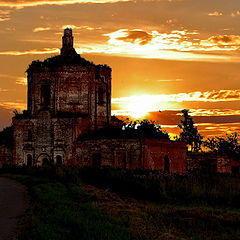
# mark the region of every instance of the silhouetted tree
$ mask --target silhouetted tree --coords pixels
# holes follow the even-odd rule
[[[146,120],[139,120],[131,122],[126,122],[123,126],[124,132],[125,130],[127,134],[132,134],[138,137],[145,137],[161,139],[169,139],[169,137],[168,133],[162,130],[160,125],[156,122],[155,121],[151,121],[144,119]]]
[[[236,157],[240,155],[240,143],[239,145],[240,138],[239,134],[236,132],[234,133],[224,135],[226,136],[207,138],[206,142],[205,140],[204,142],[204,146],[208,148],[210,151],[211,152],[221,154],[225,154],[229,156],[230,157]]]
[[[181,111],[182,113],[183,120],[181,120],[181,124],[178,125],[178,126],[182,131],[180,134],[180,140],[184,141],[185,142],[191,147],[190,149],[191,153],[192,151],[196,152],[201,150],[202,141],[203,137],[199,134],[197,127],[194,126],[194,122],[192,118],[189,114],[189,110],[188,109],[184,109]]]
[[[14,142],[13,135],[13,126],[11,126],[4,128],[0,133],[0,144],[3,144],[9,147],[13,146],[13,140]]]

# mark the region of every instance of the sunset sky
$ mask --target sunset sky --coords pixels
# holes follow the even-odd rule
[[[169,132],[178,133],[177,125],[180,120],[180,110],[186,108],[191,109],[191,113],[201,133],[205,136],[211,136],[222,135],[228,132],[240,131],[240,0],[117,0],[0,0],[0,129],[10,124],[13,109],[21,110],[26,109],[26,77],[25,70],[32,61],[38,59],[42,60],[59,53],[64,28],[69,27],[73,29],[75,50],[83,57],[96,63],[109,64],[112,68],[112,114],[118,116],[130,116],[137,119],[144,118],[156,120]]]

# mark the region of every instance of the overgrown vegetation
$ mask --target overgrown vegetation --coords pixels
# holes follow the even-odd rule
[[[145,120],[129,121],[127,118],[126,122],[123,122],[117,126],[115,126],[109,125],[104,128],[100,129],[92,134],[86,134],[78,138],[79,140],[88,139],[92,139],[111,138],[144,138],[165,139],[169,139],[169,137],[168,133],[162,130],[160,125],[157,122],[153,121]]]
[[[207,138],[206,142],[205,140],[204,142],[204,146],[208,148],[210,152],[220,154],[225,154],[230,157],[235,159],[239,159],[240,155],[240,143],[239,145],[240,138],[239,134],[235,132],[236,133],[226,134],[226,135],[221,137],[217,137]]]
[[[69,182],[78,184],[83,182],[89,184],[128,196],[141,200],[146,200],[156,202],[180,204],[186,203],[191,204],[200,204],[212,206],[235,208],[240,209],[240,176],[236,176],[219,174],[205,174],[201,173],[189,174],[168,174],[158,171],[144,171],[142,170],[130,171],[118,169],[112,169],[108,168],[102,169],[83,168],[67,166],[60,167],[46,169],[36,168],[14,168],[5,170],[8,172],[30,174],[34,176],[52,177],[54,179],[60,180],[64,182]],[[1,171],[5,171],[3,168]]]
[[[52,178],[44,177],[34,177],[33,175],[9,175],[27,186],[31,197],[30,205],[25,220],[25,227],[20,235],[19,239],[26,240],[57,240],[80,239],[87,240],[98,239],[104,240],[137,239],[120,221],[109,216],[92,205],[92,201],[79,185],[74,184],[71,182],[58,181]]]
[[[72,167],[63,167],[54,169],[31,169],[23,168],[1,169],[2,173],[9,173],[28,187],[32,199],[25,228],[20,239],[97,239],[134,239],[149,240],[162,239],[183,240],[187,239],[200,240],[235,240],[240,239],[240,178],[227,175],[168,175],[158,172],[128,171],[108,169],[97,170]],[[100,188],[89,187],[84,184],[91,184]]]

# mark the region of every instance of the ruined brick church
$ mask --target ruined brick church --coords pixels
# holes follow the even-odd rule
[[[170,172],[186,172],[186,147],[184,143],[166,140],[112,137],[113,138],[97,137],[99,138],[90,137],[93,133],[109,125],[113,124],[113,117],[111,117],[111,68],[106,65],[97,65],[82,58],[75,50],[73,46],[73,38],[71,29],[65,29],[62,39],[62,46],[60,55],[49,58],[43,61],[33,61],[27,70],[28,93],[27,96],[27,111],[20,115],[13,118],[14,134],[14,146],[12,152],[13,163],[18,165],[37,166],[41,166],[51,164],[62,165],[60,164],[96,167],[110,167],[130,169],[135,169],[139,168],[146,169],[164,170]],[[80,138],[87,135],[90,136],[87,138]]]

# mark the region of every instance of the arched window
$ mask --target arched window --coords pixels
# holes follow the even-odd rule
[[[168,157],[169,156],[165,156],[164,161],[164,172],[165,172],[169,173],[170,171],[170,161]]]
[[[56,161],[56,165],[62,165],[62,156],[58,155],[57,154]]]
[[[51,100],[50,93],[50,86],[48,85],[42,85],[41,88],[41,104],[45,106],[48,106],[50,103],[50,98]]]
[[[104,91],[102,87],[99,87],[98,90],[98,104],[103,104],[104,102]]]
[[[32,156],[33,155],[29,154],[27,156],[27,166],[30,167],[32,166]]]

